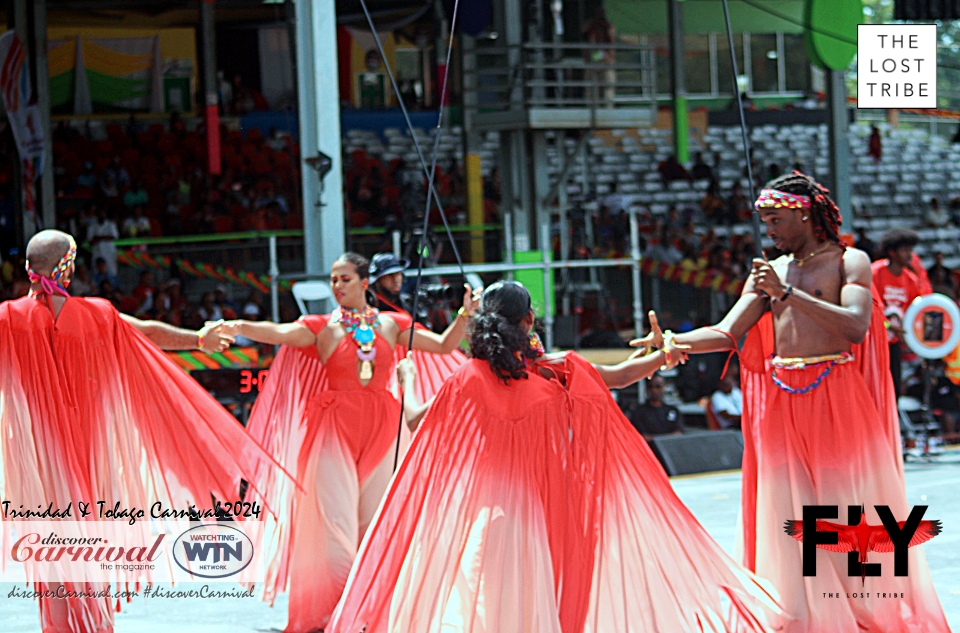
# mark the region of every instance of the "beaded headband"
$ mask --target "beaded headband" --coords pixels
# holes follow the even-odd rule
[[[763,189],[760,193],[755,203],[756,209],[767,208],[776,208],[807,209],[811,208],[811,200],[809,196],[793,194],[773,189]]]
[[[68,296],[65,290],[65,286],[60,282],[61,277],[76,260],[77,248],[75,240],[72,236],[68,236],[69,244],[68,250],[51,273],[49,277],[38,274],[32,269],[28,260],[25,266],[29,279],[33,283],[39,283],[43,292],[47,294],[59,294]]]

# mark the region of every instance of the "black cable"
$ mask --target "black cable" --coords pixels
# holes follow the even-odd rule
[[[379,54],[383,62],[412,139],[423,171],[428,178],[427,207],[429,211],[431,195],[436,203],[450,242],[460,267],[461,275],[465,276],[461,259],[446,217],[441,200],[433,185],[434,170],[429,171],[418,139],[408,111],[401,94],[392,69],[387,57],[365,0],[359,0],[378,50]],[[444,73],[443,87],[446,86],[449,73],[449,61],[454,31],[456,14],[454,13],[451,26],[447,57],[448,63]],[[443,94],[438,110],[438,134],[435,140],[433,162],[435,166],[439,137],[439,127],[443,112]],[[421,254],[426,234],[421,236],[421,244],[419,250]],[[456,0],[455,5],[456,10],[459,0]],[[417,289],[419,291],[419,275]],[[430,217],[428,212],[425,217]]]
[[[460,268],[461,273],[465,278],[465,272],[439,197],[434,187],[434,180],[446,92],[449,77],[452,46],[460,0],[455,0],[451,21],[447,55],[438,110],[437,132],[435,136],[431,168],[427,173],[428,179],[428,186],[423,228],[418,249],[419,257],[416,281],[411,316],[416,318],[424,258],[423,253],[428,230],[432,194],[435,200]],[[426,172],[427,166],[410,118],[377,32],[365,0],[359,0],[396,95],[418,154],[422,167]],[[398,465],[400,440],[403,422],[403,406],[405,395],[401,389],[401,410],[395,447],[394,473]],[[414,322],[411,322],[410,335],[407,349],[409,354],[412,349],[414,333]]]
[[[743,147],[746,159],[748,182],[751,200],[756,200],[755,189],[749,145],[749,141],[746,124],[741,92],[737,82],[738,74],[734,44],[729,12],[728,0],[722,0],[731,60],[731,68],[738,107],[742,137]],[[754,206],[752,215],[756,254],[765,259],[761,246],[761,238],[759,213]]]

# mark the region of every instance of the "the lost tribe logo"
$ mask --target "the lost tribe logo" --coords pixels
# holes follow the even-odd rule
[[[804,505],[802,520],[786,520],[784,528],[786,533],[802,543],[803,576],[816,576],[816,548],[848,554],[848,576],[860,576],[863,584],[866,576],[877,577],[881,575],[881,563],[868,563],[869,552],[894,553],[894,576],[904,576],[908,575],[908,549],[932,539],[941,532],[941,523],[937,520],[921,520],[928,506],[913,506],[907,520],[898,522],[887,505],[874,506],[882,525],[871,525],[867,523],[863,506],[848,506],[848,525],[821,520],[838,518],[838,506]]]
[[[253,560],[254,548],[251,539],[240,529],[219,524],[197,526],[187,530],[176,539],[173,552],[175,563],[185,571],[193,576],[205,578],[223,578],[237,574],[247,567]]]

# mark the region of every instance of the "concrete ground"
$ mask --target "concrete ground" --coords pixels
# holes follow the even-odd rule
[[[282,629],[286,621],[286,595],[281,595],[273,609],[255,598],[238,598],[213,600],[193,599],[136,598],[118,614],[116,632],[121,633],[169,633],[175,631],[193,631],[207,633],[255,633]],[[910,505],[930,505],[929,518],[941,519],[944,532],[924,546],[938,593],[952,628],[960,633],[960,507],[956,496],[960,490],[960,451],[952,451],[931,463],[909,462],[906,467],[906,480]],[[708,530],[727,551],[733,552],[740,488],[740,472],[731,472],[673,479],[673,483],[679,495]],[[40,633],[37,604],[32,600],[7,596],[16,585],[0,583],[0,629],[6,633]],[[236,585],[214,584],[213,589],[240,589]],[[16,575],[17,569],[8,570]]]

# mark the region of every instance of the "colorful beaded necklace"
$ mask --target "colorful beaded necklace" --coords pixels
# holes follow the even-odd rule
[[[376,357],[375,341],[376,337],[375,330],[380,327],[379,310],[368,305],[364,309],[339,307],[332,313],[332,321],[341,323],[358,347],[357,355],[361,365],[359,374],[360,380],[368,380],[372,378],[373,372],[373,362]]]

